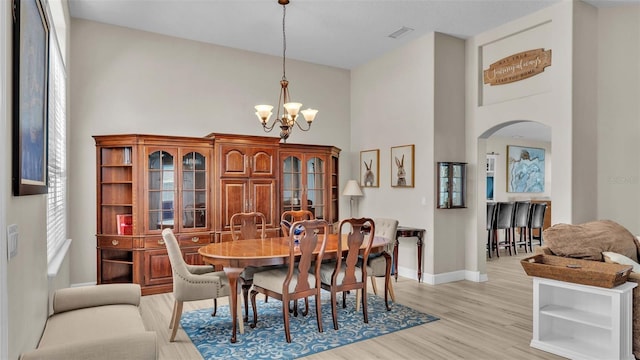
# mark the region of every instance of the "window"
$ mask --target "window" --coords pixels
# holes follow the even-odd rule
[[[67,238],[66,203],[67,174],[66,163],[66,72],[55,33],[53,30],[50,34],[49,75],[49,93],[48,104],[49,108],[48,141],[48,176],[49,180],[47,214],[47,258],[50,263],[63,246]]]

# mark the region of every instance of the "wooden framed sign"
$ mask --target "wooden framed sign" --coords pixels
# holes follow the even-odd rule
[[[534,76],[543,72],[546,67],[551,65],[552,53],[551,49],[547,50],[540,48],[517,53],[504,58],[492,64],[483,72],[484,84],[499,85],[515,82]]]

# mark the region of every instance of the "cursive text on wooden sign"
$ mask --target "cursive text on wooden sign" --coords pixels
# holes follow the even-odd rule
[[[484,70],[484,84],[497,85],[510,83],[522,80],[534,76],[543,72],[546,67],[551,65],[552,51],[539,48],[518,53],[504,58],[490,65],[488,69]]]

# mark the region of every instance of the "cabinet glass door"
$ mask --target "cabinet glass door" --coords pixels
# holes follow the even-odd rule
[[[174,182],[175,176],[175,171],[174,156],[167,152],[160,150],[150,153],[148,157],[148,230],[160,230],[164,228],[174,228],[175,196],[175,186]]]
[[[307,174],[306,178],[307,182],[306,186],[307,188],[307,207],[314,215],[318,219],[324,219],[324,189],[325,165],[323,160],[317,157],[314,157],[307,160],[306,165]]]
[[[282,211],[301,210],[302,183],[302,176],[301,159],[294,156],[289,156],[283,161],[282,178]]]
[[[190,152],[182,157],[182,201],[181,208],[182,218],[181,220],[182,228],[204,228],[208,225],[206,224],[207,214],[207,181],[206,158],[203,154],[196,152]]]
[[[465,202],[466,180],[466,163],[452,162],[438,162],[438,198],[437,207],[441,209],[458,208],[462,208],[466,207]]]

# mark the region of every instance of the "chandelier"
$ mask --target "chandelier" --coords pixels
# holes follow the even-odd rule
[[[280,83],[281,87],[279,97],[276,119],[268,126],[269,118],[271,117],[273,106],[269,105],[259,105],[255,106],[256,112],[265,132],[271,132],[278,123],[281,130],[280,131],[280,137],[285,143],[288,138],[295,124],[301,131],[308,131],[318,111],[310,108],[300,111],[303,104],[291,101],[288,88],[289,83],[286,77],[286,36],[285,29],[286,5],[289,4],[289,0],[278,0],[278,2],[283,8],[282,32],[283,34],[283,59],[282,64],[283,74]],[[297,120],[300,112],[303,116],[307,124],[304,128]],[[279,115],[282,108],[282,116]]]

